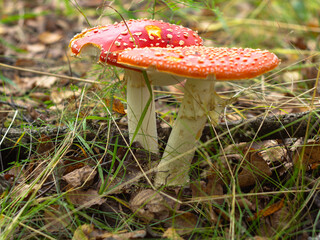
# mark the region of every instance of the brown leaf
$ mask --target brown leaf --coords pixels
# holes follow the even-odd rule
[[[171,218],[166,221],[165,222],[166,226],[174,228],[179,235],[183,235],[191,233],[197,226],[198,221],[198,217],[194,214],[190,212],[188,212],[176,211],[175,214],[171,220]]]
[[[84,206],[87,208],[88,208],[94,205],[100,205],[105,202],[105,199],[104,199],[100,196],[96,190],[95,190],[90,189],[86,191],[80,190],[76,190],[68,192],[67,195],[68,198],[71,203],[78,206]]]
[[[136,239],[143,239],[146,235],[146,230],[137,230],[135,231],[130,232],[110,233],[106,233],[99,235],[98,235],[96,239],[106,239],[119,240]]]
[[[149,222],[155,219],[162,220],[168,217],[170,211],[174,205],[173,201],[167,200],[160,194],[153,190],[149,189],[145,190],[143,190],[133,197],[130,201],[130,207],[132,211],[136,213],[137,216],[147,222]]]
[[[58,33],[46,32],[42,32],[38,37],[41,42],[45,44],[52,44],[57,42],[61,40],[62,38],[62,34]]]
[[[280,231],[283,231],[284,227],[288,226],[289,221],[291,226],[295,225],[297,221],[294,219],[292,219],[293,215],[287,206],[283,206],[277,211],[276,211],[272,214],[266,217],[262,218],[259,219],[259,228],[257,232],[260,236],[272,237]],[[275,204],[276,206],[277,204],[281,205],[281,200],[280,202]],[[278,207],[274,208],[278,210]]]
[[[241,187],[245,187],[250,186],[255,184],[257,180],[262,180],[271,175],[272,173],[268,165],[261,155],[260,156],[259,152],[254,149],[250,149],[250,150],[247,154],[247,158],[246,156],[247,161],[243,166],[243,170],[239,173],[238,178],[239,186]]]
[[[43,101],[48,101],[50,100],[50,96],[48,94],[40,92],[32,92],[28,95],[33,99],[39,100],[45,102]]]
[[[66,214],[67,214],[64,210],[59,207],[59,205],[50,205],[45,208],[44,211],[43,219],[46,224],[45,227],[47,231],[52,232],[57,232],[66,229],[69,225],[71,221],[71,219],[70,218],[60,217]]]
[[[72,240],[88,240],[90,238],[90,234],[94,231],[94,225],[92,224],[86,224],[79,226],[75,231]]]
[[[46,50],[46,46],[43,44],[37,43],[35,44],[28,44],[26,47],[29,52],[35,53],[44,52]]]
[[[48,89],[52,87],[55,83],[57,80],[57,78],[52,76],[41,76],[37,77],[34,77],[35,83],[35,85],[41,88],[48,88]]]
[[[84,185],[82,184],[89,185],[92,183],[92,182],[96,174],[96,171],[87,165],[84,166],[84,167],[77,169],[69,173],[62,177],[62,179],[72,186],[74,187],[78,187]]]
[[[128,232],[124,232],[112,233],[105,230],[99,229],[95,229],[94,225],[92,224],[85,224],[83,225],[78,227],[74,233],[72,240],[86,240],[103,239],[107,240],[108,239],[117,240],[138,239],[143,239],[146,235],[146,230],[139,230]]]
[[[162,238],[166,238],[172,240],[183,240],[183,238],[179,236],[179,235],[175,229],[170,227],[164,232],[164,235],[163,233]]]
[[[310,165],[313,166],[318,166],[316,165],[320,164],[320,141],[310,140],[309,139],[306,146],[304,146],[298,147],[297,150],[294,155],[293,160],[295,166],[302,164],[300,165],[307,167]]]
[[[216,174],[213,173],[207,177],[207,183],[203,181],[194,182],[190,185],[192,192],[192,198],[196,200],[196,198],[202,197],[206,197],[211,196],[214,198],[214,196],[224,195],[223,194],[223,188]],[[219,200],[212,199],[216,202],[221,204],[223,201],[223,199],[217,199]]]
[[[247,220],[252,221],[258,218],[266,217],[278,211],[282,208],[283,208],[284,204],[284,199],[283,197],[280,201],[273,204],[264,209],[260,210],[260,211],[254,214],[255,215]]]
[[[279,143],[275,140],[270,140],[262,142],[261,148],[263,149],[260,153],[263,159],[268,162],[274,162],[278,161],[279,162],[283,162],[283,160],[287,159],[287,149],[283,146],[279,145]]]
[[[79,89],[78,91],[64,90],[59,91],[54,89],[54,90],[51,91],[51,95],[50,96],[52,101],[56,104],[58,104],[65,100],[75,98],[79,96],[80,96],[81,90]]]
[[[21,183],[13,188],[12,193],[12,199],[20,198],[25,200],[30,198],[33,193],[39,189],[40,189],[40,185],[38,184],[33,185],[33,186],[29,184]]]
[[[125,115],[126,113],[124,109],[124,105],[122,103],[119,99],[113,98],[112,100],[108,99],[105,99],[105,101],[108,108],[111,104],[112,101],[112,110],[120,114],[121,114]]]

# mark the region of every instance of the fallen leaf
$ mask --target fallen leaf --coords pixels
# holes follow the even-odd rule
[[[148,190],[143,190],[134,196],[129,202],[131,210],[136,213],[137,216],[147,222],[151,222],[153,220],[162,220],[168,217],[170,212],[175,203],[171,200],[166,201],[166,200],[162,195],[155,191],[150,189],[146,189]]]
[[[182,240],[184,239],[180,236],[179,235],[175,229],[171,227],[167,229],[162,236],[162,238],[166,238],[172,240]]]
[[[281,145],[275,140],[266,140],[268,141],[263,141],[261,145],[260,144],[260,149],[263,149],[260,153],[263,159],[268,162],[283,162],[286,158],[287,160],[287,148],[286,150],[285,146]]]
[[[258,218],[266,217],[278,211],[282,208],[283,208],[284,204],[284,199],[283,197],[280,201],[273,204],[264,209],[263,209],[258,212],[254,214],[255,215],[251,217],[247,220],[249,221],[252,221]]]
[[[27,46],[27,50],[30,52],[35,53],[44,52],[46,50],[46,46],[43,44],[38,43],[34,44],[28,44]]]
[[[320,141],[312,140],[308,140],[306,145],[298,147],[294,154],[293,161],[295,166],[300,166],[300,164],[305,167],[308,167],[309,165],[314,166],[318,166],[316,165],[320,164]]]
[[[92,224],[86,224],[79,226],[75,231],[72,240],[88,240],[90,239],[90,235],[94,230],[94,225]]]
[[[290,226],[292,226],[296,224],[296,220],[292,219],[293,215],[287,206],[282,206],[279,210],[268,216],[263,218],[259,218],[259,228],[257,232],[260,236],[272,238],[280,231],[284,231],[284,227],[288,226],[288,223],[291,222]],[[279,203],[281,206],[281,201]],[[277,206],[276,209],[278,208]]]
[[[47,153],[52,150],[54,149],[54,145],[50,137],[46,135],[42,134],[40,138],[38,139],[38,143],[36,153],[38,154],[42,154]]]
[[[66,195],[67,195],[67,197],[71,203],[78,206],[82,206],[86,208],[89,208],[94,205],[100,205],[105,202],[105,199],[104,199],[100,196],[96,190],[90,189],[86,191],[80,190],[69,191]]]
[[[105,99],[106,105],[109,107],[111,104],[112,101],[112,110],[120,114],[121,114],[125,115],[126,113],[124,107],[124,106],[120,100],[115,98],[111,99],[113,100],[107,99]]]
[[[40,77],[34,77],[35,81],[35,85],[42,88],[48,88],[48,89],[52,87],[57,80],[57,78],[52,76],[42,76]]]
[[[114,240],[118,240],[137,239],[143,239],[146,235],[146,230],[139,230],[128,232],[125,231],[112,233],[105,230],[100,229],[96,229],[93,224],[86,224],[79,226],[75,231],[72,240],[94,240],[103,239],[108,240],[106,239]]]
[[[169,227],[174,228],[179,235],[184,235],[189,234],[197,227],[198,221],[198,216],[190,212],[175,211],[175,216],[174,216],[166,221],[165,220],[165,225]]]
[[[81,93],[81,92],[80,88],[78,91],[64,90],[58,91],[60,90],[52,90],[50,96],[52,101],[56,104],[58,104],[65,100],[78,97]]]
[[[41,42],[45,44],[52,44],[57,42],[61,40],[62,38],[62,34],[54,32],[42,32],[38,37]]]
[[[41,92],[32,92],[28,95],[33,99],[39,100],[43,102],[45,101],[49,101],[50,100],[50,96],[48,94]]]
[[[250,186],[255,184],[257,180],[263,181],[266,177],[271,176],[272,173],[267,163],[259,153],[258,151],[254,149],[250,149],[246,156],[247,161],[243,164],[242,168],[243,168],[241,172],[238,175],[238,182],[240,187],[245,187]]]
[[[33,193],[39,189],[40,189],[40,185],[38,184],[34,184],[33,186],[29,184],[22,183],[16,186],[12,189],[12,199],[21,199],[26,200],[30,198]]]
[[[138,230],[134,231],[128,232],[110,233],[107,233],[101,234],[96,237],[96,239],[105,239],[119,240],[136,239],[143,239],[146,235],[147,234],[146,230]]]
[[[69,214],[62,209],[59,205],[50,205],[45,208],[44,211],[43,219],[46,224],[45,227],[46,230],[52,233],[52,232],[56,232],[64,230],[66,230],[69,225],[71,221],[71,219],[69,218],[61,217]]]
[[[92,182],[96,174],[96,171],[87,165],[84,166],[84,167],[77,169],[63,176],[62,179],[68,183],[70,185],[75,188],[75,187],[79,187],[83,185],[90,185]]]

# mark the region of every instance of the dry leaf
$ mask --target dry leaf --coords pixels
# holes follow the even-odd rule
[[[39,77],[34,77],[35,81],[35,85],[42,88],[48,88],[48,89],[52,87],[57,80],[57,78],[52,76],[41,76]]]
[[[62,179],[72,186],[74,187],[78,187],[84,185],[90,185],[92,182],[96,174],[96,170],[93,169],[87,165],[83,167],[75,170],[63,176]]]
[[[51,206],[47,206],[44,210],[44,214],[43,219],[46,224],[45,227],[46,230],[50,232],[57,232],[66,229],[70,224],[71,220],[70,218],[62,217],[68,215],[68,213],[62,210],[64,209],[59,206],[60,205],[49,205]]]
[[[50,96],[52,101],[56,104],[58,104],[65,100],[72,98],[76,98],[76,97],[80,96],[81,92],[80,88],[78,91],[64,90],[63,91],[53,90],[52,89],[51,94]]]
[[[36,184],[32,186],[29,184],[21,183],[13,188],[12,193],[12,199],[16,199],[20,198],[25,200],[29,198],[34,192],[39,190],[40,189],[40,185],[38,184]]]
[[[297,150],[294,155],[293,160],[295,166],[299,165],[300,167],[300,163],[303,166],[308,167],[309,165],[313,166],[317,166],[320,162],[320,141],[310,140],[309,139],[306,146],[304,146],[298,147]]]
[[[90,189],[86,191],[80,190],[76,190],[68,192],[67,195],[68,198],[71,203],[78,206],[84,206],[87,208],[88,208],[94,205],[100,205],[105,202],[105,199],[104,199],[100,196],[96,190],[95,190]]]
[[[165,222],[166,226],[174,228],[179,235],[181,235],[190,234],[197,226],[198,222],[198,218],[195,214],[188,212],[176,211],[174,216]]]
[[[105,239],[119,240],[136,239],[143,239],[146,235],[146,230],[138,230],[130,232],[110,233],[104,233],[97,236],[96,239]]]
[[[57,42],[61,40],[62,39],[62,35],[60,33],[42,32],[38,37],[41,42],[45,44],[52,44]]]
[[[119,99],[113,98],[112,100],[108,99],[105,100],[107,108],[108,107],[111,105],[111,101],[112,103],[112,110],[120,114],[121,114],[125,115],[126,113],[124,109],[124,105],[122,103]]]
[[[282,208],[283,208],[284,204],[284,198],[282,198],[281,201],[278,202],[271,205],[266,208],[261,210],[255,214],[253,214],[255,215],[247,220],[252,221],[258,218],[265,217],[266,217],[278,211]]]
[[[262,180],[271,175],[272,173],[269,166],[259,153],[259,152],[254,149],[250,149],[249,153],[248,151],[246,158],[247,160],[248,161],[243,164],[243,170],[239,173],[238,178],[239,186],[241,187],[245,187],[250,186],[255,184],[257,180]]]
[[[272,237],[280,231],[283,231],[284,227],[291,221],[291,226],[292,226],[297,223],[296,222],[293,218],[292,220],[293,215],[290,212],[288,207],[287,206],[283,206],[282,208],[267,217],[259,219],[259,228],[258,232],[260,236]]]
[[[89,240],[91,238],[90,235],[94,230],[94,225],[92,224],[86,224],[79,226],[75,231],[72,240]]]
[[[166,238],[172,240],[183,240],[183,238],[179,236],[179,235],[176,231],[175,229],[170,227],[170,228],[167,229],[162,236],[162,238]]]
[[[27,50],[30,52],[35,53],[44,52],[46,50],[46,46],[43,44],[38,43],[34,44],[28,44],[27,46]]]
[[[215,175],[217,174],[212,174],[207,177],[207,183],[203,181],[196,182],[191,183],[190,188],[191,186],[192,194],[192,198],[196,200],[197,198],[202,197],[208,197],[212,196],[213,200],[218,203],[222,205],[223,199],[214,199],[214,197],[218,196],[223,195],[223,188],[220,182],[219,183],[219,178]]]
[[[39,100],[45,102],[43,101],[48,101],[50,100],[50,96],[48,94],[40,92],[32,92],[28,95],[33,99]]]
[[[264,160],[268,162],[274,162],[278,161],[279,162],[283,162],[283,160],[287,159],[287,148],[286,150],[285,146],[279,145],[279,143],[275,140],[269,140],[267,141],[263,141],[261,146],[259,147],[262,149],[263,149],[260,153]]]
[[[137,239],[143,239],[146,235],[146,231],[144,230],[138,230],[129,232],[125,232],[111,233],[101,229],[95,229],[94,225],[92,224],[85,224],[83,225],[78,227],[74,233],[72,240],[89,240],[99,239],[104,240],[102,239],[108,240],[106,239],[114,240],[118,240]]]
[[[133,197],[130,201],[130,207],[133,212],[135,212],[138,217],[141,218],[147,222],[149,222],[156,219],[158,220],[162,220],[168,217],[170,211],[174,205],[173,201],[171,200],[166,201],[166,199],[161,195],[155,191],[150,189],[146,189],[148,190],[143,190]]]

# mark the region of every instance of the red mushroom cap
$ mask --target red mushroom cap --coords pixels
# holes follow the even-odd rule
[[[168,23],[161,21],[145,19],[138,20],[130,20],[111,25],[95,27],[84,31],[76,35],[70,42],[69,46],[73,54],[77,56],[79,55],[85,46],[92,45],[100,49],[100,62],[105,62],[116,65],[117,58],[117,54],[113,52],[129,48],[156,47],[178,47],[195,45],[196,46],[202,45],[202,40],[197,33],[188,28]]]
[[[244,48],[218,48],[198,46],[190,46],[192,47],[174,48],[145,48],[126,50],[119,53],[118,60],[118,64],[125,65],[125,66],[140,69],[154,69],[160,72],[164,72],[190,78],[199,78],[204,79],[211,75],[215,75],[217,80],[235,80],[252,78],[274,69],[280,62],[276,55],[266,50]]]

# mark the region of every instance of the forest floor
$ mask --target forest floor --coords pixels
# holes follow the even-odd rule
[[[319,115],[320,95],[319,73],[320,59],[320,0],[306,1],[188,1],[119,1],[88,0],[70,1],[54,0],[50,1],[2,0],[0,4],[0,113],[1,131],[0,144],[1,176],[0,174],[1,212],[0,225],[1,239],[269,239],[320,239],[320,167]],[[281,58],[281,63],[274,71],[246,81],[220,82],[216,84],[217,93],[224,98],[236,97],[235,101],[224,109],[216,129],[209,124],[205,127],[189,173],[191,181],[184,186],[155,188],[152,183],[156,169],[183,97],[183,90],[170,87],[155,87],[155,96],[160,155],[147,153],[138,143],[128,144],[126,106],[126,90],[121,69],[98,64],[96,59],[71,57],[69,43],[73,36],[84,29],[99,25],[106,25],[121,21],[121,16],[125,19],[152,18],[184,26],[196,30],[203,39],[205,46],[254,48],[267,49]]]

